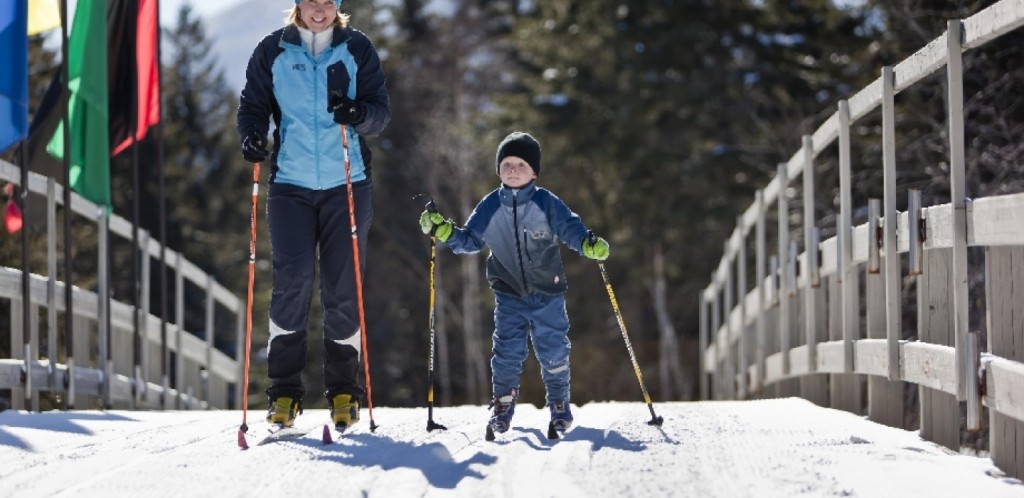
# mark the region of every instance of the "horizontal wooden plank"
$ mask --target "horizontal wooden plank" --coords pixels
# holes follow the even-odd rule
[[[869,232],[869,225],[866,223],[853,227],[852,248],[852,263],[857,264],[867,263],[869,257],[869,245],[870,241]]]
[[[883,87],[881,77],[878,77],[851,97],[848,100],[851,124],[856,122],[872,111],[880,107],[882,99]]]
[[[1024,193],[1018,194],[981,198],[968,203],[967,209],[968,225],[968,244],[972,246],[987,246],[1024,245]]]
[[[952,347],[921,342],[901,342],[901,379],[919,385],[942,391],[953,395],[957,394],[956,386],[955,349]]]
[[[54,383],[50,382],[48,361],[44,360],[32,361],[32,383],[36,390],[47,392],[67,392],[64,383],[68,370],[66,365],[58,364],[54,366]],[[102,370],[86,367],[75,367],[75,387],[77,395],[102,397]],[[22,362],[20,360],[0,359],[0,389],[8,389],[23,386],[21,379]],[[127,403],[132,402],[132,378],[119,374],[113,376],[111,384],[111,399],[116,402]],[[152,383],[146,383],[143,389],[146,394],[143,398],[141,408],[157,409],[162,407],[160,401],[164,390],[162,386]],[[181,394],[183,406],[204,409],[208,408],[208,402]],[[168,397],[180,396],[175,390],[170,389],[166,392]]]
[[[705,351],[704,356],[704,362],[703,362],[705,373],[714,373],[716,368],[717,360],[717,348],[716,344],[712,343],[708,347]]]
[[[887,341],[884,339],[862,339],[855,342],[854,347],[854,362],[855,366],[854,371],[858,373],[886,377],[888,376],[888,364]]]
[[[820,243],[821,257],[821,265],[820,270],[822,278],[834,275],[838,272],[839,260],[838,241],[836,237],[832,237]]]
[[[965,35],[963,45],[964,50],[976,48],[1006,33],[1014,30],[1024,25],[1024,0],[1003,0],[975,14],[963,22]]]
[[[816,158],[834,142],[838,137],[838,110],[830,115],[817,129],[812,135],[813,155]]]
[[[926,234],[923,244],[923,249],[951,248],[953,245],[954,236],[953,225],[953,211],[952,204],[945,204],[928,207],[923,209],[922,217],[926,226]]]
[[[1024,396],[1020,396],[1024,391],[1024,363],[985,354],[982,359],[982,364],[985,373],[986,387],[985,403],[989,409],[1020,421],[1024,421]]]
[[[72,291],[75,316],[96,320],[98,315],[96,294],[73,285]],[[0,266],[0,298],[21,301],[21,274],[20,270]],[[30,297],[33,303],[46,303],[46,291],[47,279],[33,273],[30,277]],[[65,291],[63,282],[57,280],[56,285],[57,296],[63,296]],[[62,297],[56,300],[57,311],[64,312],[64,301]]]
[[[765,357],[765,376],[764,383],[766,385],[775,383],[785,379],[783,375],[783,358],[782,353],[775,353]]]
[[[817,343],[817,373],[846,373],[844,370],[844,345],[842,341],[832,341],[828,342]]]
[[[789,354],[790,368],[789,377],[798,377],[810,373],[809,364],[809,351],[807,345],[802,345],[790,349]]]
[[[947,35],[944,33],[930,42],[910,56],[899,63],[893,68],[894,76],[894,89],[897,94],[945,66],[947,51]]]

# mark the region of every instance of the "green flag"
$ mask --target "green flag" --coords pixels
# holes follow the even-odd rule
[[[103,0],[78,0],[68,46],[68,89],[70,93],[69,111],[70,133],[70,187],[84,197],[100,205],[110,206],[110,149],[108,123],[107,36],[107,2]],[[62,122],[46,149],[57,158],[63,159],[64,151]]]

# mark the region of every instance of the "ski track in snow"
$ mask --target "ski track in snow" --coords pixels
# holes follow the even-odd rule
[[[884,427],[848,413],[817,407],[801,399],[789,399],[741,402],[655,403],[654,408],[666,420],[661,428],[647,424],[651,414],[643,403],[592,403],[574,408],[575,424],[559,441],[546,439],[548,411],[525,403],[517,406],[512,428],[489,443],[484,438],[487,409],[480,406],[435,408],[433,419],[449,429],[426,432],[427,412],[424,408],[374,408],[375,432],[369,432],[369,414],[331,445],[321,443],[322,424],[329,420],[328,410],[305,410],[296,426],[312,428],[303,438],[254,446],[267,427],[260,410],[249,411],[250,450],[240,450],[235,442],[242,412],[100,412],[0,413],[0,497],[215,496],[219,498],[262,495],[538,497],[668,496],[723,497],[859,496],[864,497],[945,496],[1024,497],[1024,484],[1002,476],[989,459],[959,455],[919,438],[916,433]]]

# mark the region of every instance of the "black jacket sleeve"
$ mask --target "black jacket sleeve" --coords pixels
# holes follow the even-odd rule
[[[356,101],[362,103],[366,109],[366,115],[363,122],[354,126],[356,132],[364,136],[374,136],[380,134],[388,124],[391,118],[390,100],[386,85],[386,80],[379,57],[371,42],[363,33],[352,29],[352,42],[350,46],[353,50],[358,65]]]
[[[277,104],[273,92],[273,77],[271,71],[273,60],[277,53],[277,42],[280,38],[282,31],[278,30],[264,38],[255,48],[248,63],[246,73],[246,83],[241,93],[237,118],[237,126],[240,140],[254,132],[259,133],[262,137],[266,137],[269,129],[269,120],[277,108]]]

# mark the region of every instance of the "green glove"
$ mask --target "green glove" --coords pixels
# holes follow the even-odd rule
[[[454,224],[450,219],[446,219],[436,211],[424,210],[421,214],[419,222],[422,232],[427,235],[432,235],[442,242],[446,242],[453,232]]]
[[[593,244],[588,240],[585,240],[582,245],[582,254],[588,258],[600,261],[603,261],[609,257],[609,244],[603,238],[597,237]]]

